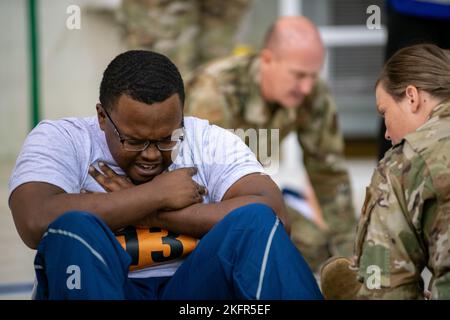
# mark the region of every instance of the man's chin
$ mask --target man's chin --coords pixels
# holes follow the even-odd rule
[[[144,176],[139,174],[135,172],[131,172],[127,174],[130,179],[133,183],[133,184],[138,185],[148,182],[154,179],[154,177],[158,174],[150,175],[146,175]]]
[[[130,178],[134,185],[138,185],[143,184],[147,182],[149,182],[153,180],[155,176],[149,176],[151,177],[147,177],[143,178],[145,177],[134,178]]]
[[[292,99],[286,100],[283,104],[282,102],[283,107],[287,109],[291,109],[296,108],[302,104],[304,100],[303,98],[299,99]]]
[[[132,170],[128,175],[134,184],[137,185],[145,183],[151,181],[157,176],[163,173],[166,169],[166,167],[162,166],[157,167],[159,168],[154,169],[150,172],[141,172],[138,170]]]

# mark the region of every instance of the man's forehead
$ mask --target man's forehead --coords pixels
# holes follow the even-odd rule
[[[137,100],[127,95],[123,95],[119,98],[115,108],[118,114],[123,115],[131,115],[136,114],[140,116],[150,115],[153,113],[162,114],[166,114],[168,113],[173,114],[182,113],[182,108],[180,100],[177,94],[175,94],[163,101],[148,103]]]
[[[295,65],[291,65],[290,67],[289,65],[289,70],[294,73],[298,74],[302,74],[306,75],[315,76],[319,74],[320,70],[320,68],[309,68],[301,66]]]
[[[319,73],[322,68],[323,64],[323,60],[321,56],[316,56],[309,54],[302,55],[300,54],[293,54],[285,57],[284,62],[292,71],[310,73]]]
[[[126,97],[124,99],[120,99],[116,107],[116,116],[124,132],[123,134],[129,136],[136,138],[151,138],[147,135],[163,135],[164,137],[171,134],[171,131],[179,127],[182,120],[182,111],[178,97],[177,96],[171,97],[162,102],[150,104],[143,103]],[[161,137],[154,137],[155,139]]]

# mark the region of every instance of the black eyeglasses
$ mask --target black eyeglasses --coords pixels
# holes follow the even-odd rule
[[[104,111],[114,128],[115,132],[118,136],[124,150],[134,152],[139,152],[144,150],[148,148],[153,143],[159,151],[171,151],[175,149],[184,139],[184,126],[182,120],[181,128],[175,130],[172,135],[171,138],[162,140],[140,140],[124,138],[121,134],[105,108],[103,108]]]

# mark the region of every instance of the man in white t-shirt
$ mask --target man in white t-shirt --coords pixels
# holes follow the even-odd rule
[[[35,264],[37,282],[36,299],[320,299],[321,295],[310,270],[284,230],[286,212],[280,192],[242,141],[234,135],[203,120],[183,116],[184,92],[183,82],[175,65],[165,56],[149,51],[128,51],[116,57],[105,70],[100,88],[100,102],[97,106],[97,117],[79,119],[75,118],[41,122],[27,137],[11,177],[9,203],[19,235],[29,247],[37,249]],[[115,187],[104,187],[114,179]],[[114,178],[115,174],[124,175],[120,180]]]

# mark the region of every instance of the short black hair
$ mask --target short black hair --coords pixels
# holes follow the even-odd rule
[[[112,110],[116,104],[121,95],[125,94],[137,101],[149,104],[157,102],[162,102],[177,92],[182,105],[184,104],[185,95],[183,81],[178,69],[169,58],[161,54],[155,52],[142,50],[131,50],[120,54],[111,61],[104,72],[100,87],[100,103],[107,109]]]

